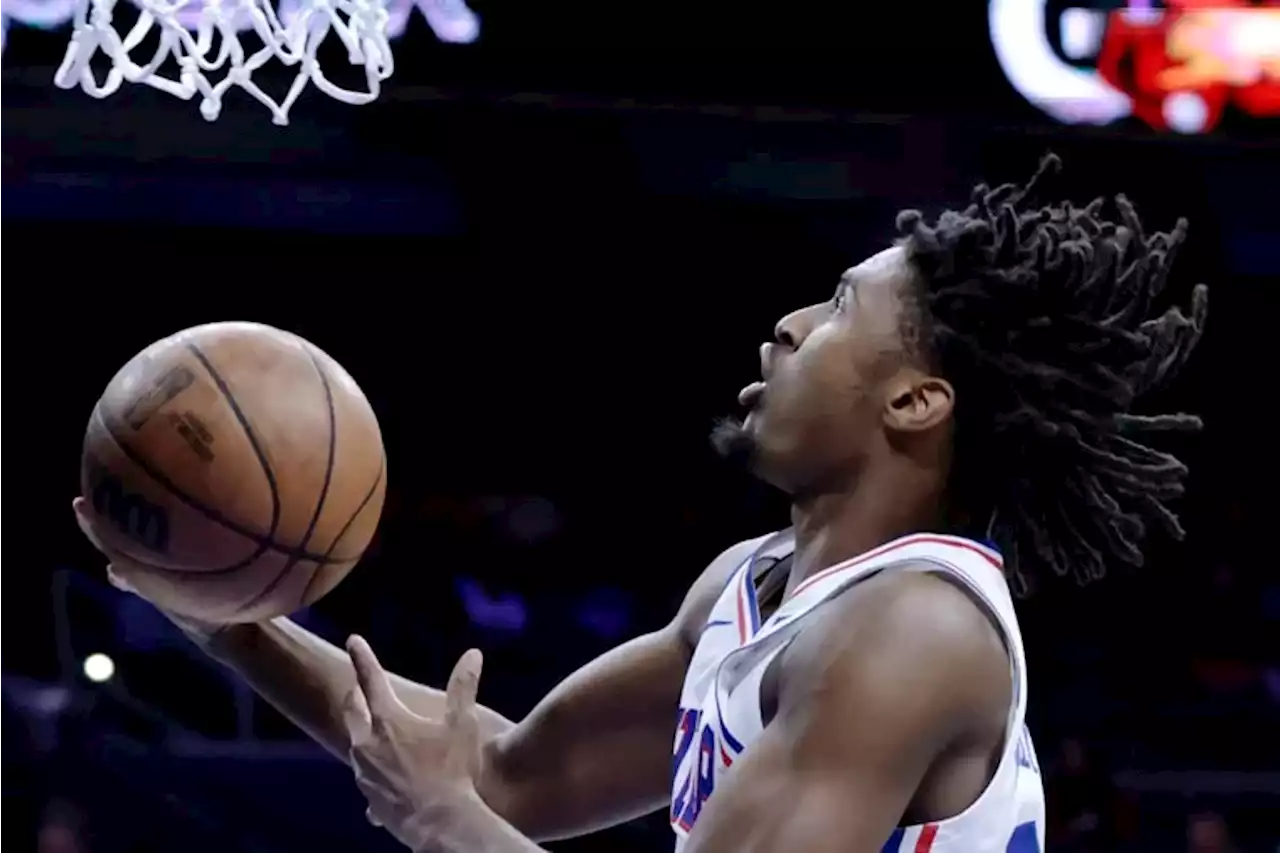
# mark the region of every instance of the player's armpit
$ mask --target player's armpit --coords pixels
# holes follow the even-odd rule
[[[958,738],[966,735],[995,702],[1007,697],[1007,686],[992,682],[1008,670],[983,615],[960,591],[937,579],[903,572],[870,581],[830,603],[820,622],[800,634],[780,660],[778,709],[774,718],[707,799],[685,849],[690,853],[878,853],[899,822],[934,761]]]

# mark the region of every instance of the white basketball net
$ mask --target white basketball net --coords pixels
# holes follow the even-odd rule
[[[205,0],[193,35],[179,18],[185,7],[199,5],[203,0],[132,0],[140,9],[139,19],[123,38],[111,23],[118,0],[77,0],[72,39],[54,81],[61,89],[79,87],[96,99],[112,95],[124,82],[143,83],[185,100],[200,94],[200,112],[210,122],[220,115],[224,95],[233,86],[239,86],[268,108],[276,125],[287,125],[289,110],[310,81],[327,96],[352,105],[368,104],[379,96],[381,82],[393,73],[393,56],[387,37],[388,15],[382,0],[305,0],[285,26],[269,0]],[[350,63],[364,67],[367,91],[354,91],[339,87],[326,78],[316,58],[316,50],[332,30],[346,47]],[[254,82],[252,74],[273,59],[298,70],[285,97],[277,103]],[[139,65],[130,55],[157,24],[161,43],[154,54]],[[90,60],[99,49],[110,58],[113,67],[100,84],[90,67]],[[263,46],[250,54],[239,40],[246,19]],[[169,59],[178,61],[178,80],[160,76],[156,72]]]

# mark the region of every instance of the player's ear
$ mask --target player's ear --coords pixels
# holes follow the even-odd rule
[[[933,376],[912,368],[901,371],[887,382],[883,415],[885,426],[892,431],[904,433],[915,433],[927,431],[945,422],[953,412],[955,395],[953,386],[942,377]]]

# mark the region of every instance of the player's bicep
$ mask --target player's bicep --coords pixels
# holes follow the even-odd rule
[[[694,584],[675,619],[664,629],[638,637],[578,669],[543,699],[523,720],[497,738],[490,753],[498,775],[489,804],[526,832],[540,838],[563,838],[612,825],[661,808],[669,802],[671,753],[681,687],[692,651],[691,642],[729,574],[752,550],[755,540],[732,547],[715,559]]]
[[[974,655],[986,656],[990,648],[954,634],[971,632],[971,625],[951,625],[940,632],[930,631],[931,593],[906,601],[870,589],[859,601],[836,602],[819,630],[805,630],[782,657],[778,713],[720,783],[700,814],[689,843],[688,853],[793,853],[799,849],[811,853],[874,853],[880,851],[905,812],[933,763],[971,721],[972,690],[955,687],[972,668]],[[943,591],[946,607],[972,606]]]
[[[565,838],[608,826],[660,808],[669,789],[669,757],[681,676],[687,661],[678,635],[665,629],[632,640],[594,660],[565,679],[522,720],[495,741],[490,754],[498,783],[484,793],[492,806],[528,834],[542,839]]]
[[[897,723],[892,731],[883,726],[888,709],[829,702],[824,706],[779,715],[724,776],[704,806],[686,849],[691,853],[870,853],[881,850],[910,802],[934,755],[924,744],[931,736],[922,726],[911,732]]]
[[[777,724],[770,726],[716,787],[714,795],[705,802],[686,849],[690,853],[868,853],[879,851],[892,832],[912,790],[906,768],[835,766],[825,761],[819,766],[796,766],[795,744],[790,734]]]

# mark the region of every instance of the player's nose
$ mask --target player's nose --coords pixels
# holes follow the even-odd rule
[[[778,322],[775,326],[773,332],[774,341],[779,345],[790,348],[794,348],[797,344],[795,337],[787,320],[794,315],[789,315]]]
[[[797,349],[803,341],[810,324],[807,319],[808,308],[803,308],[785,315],[774,326],[774,338],[777,344],[789,350]]]

